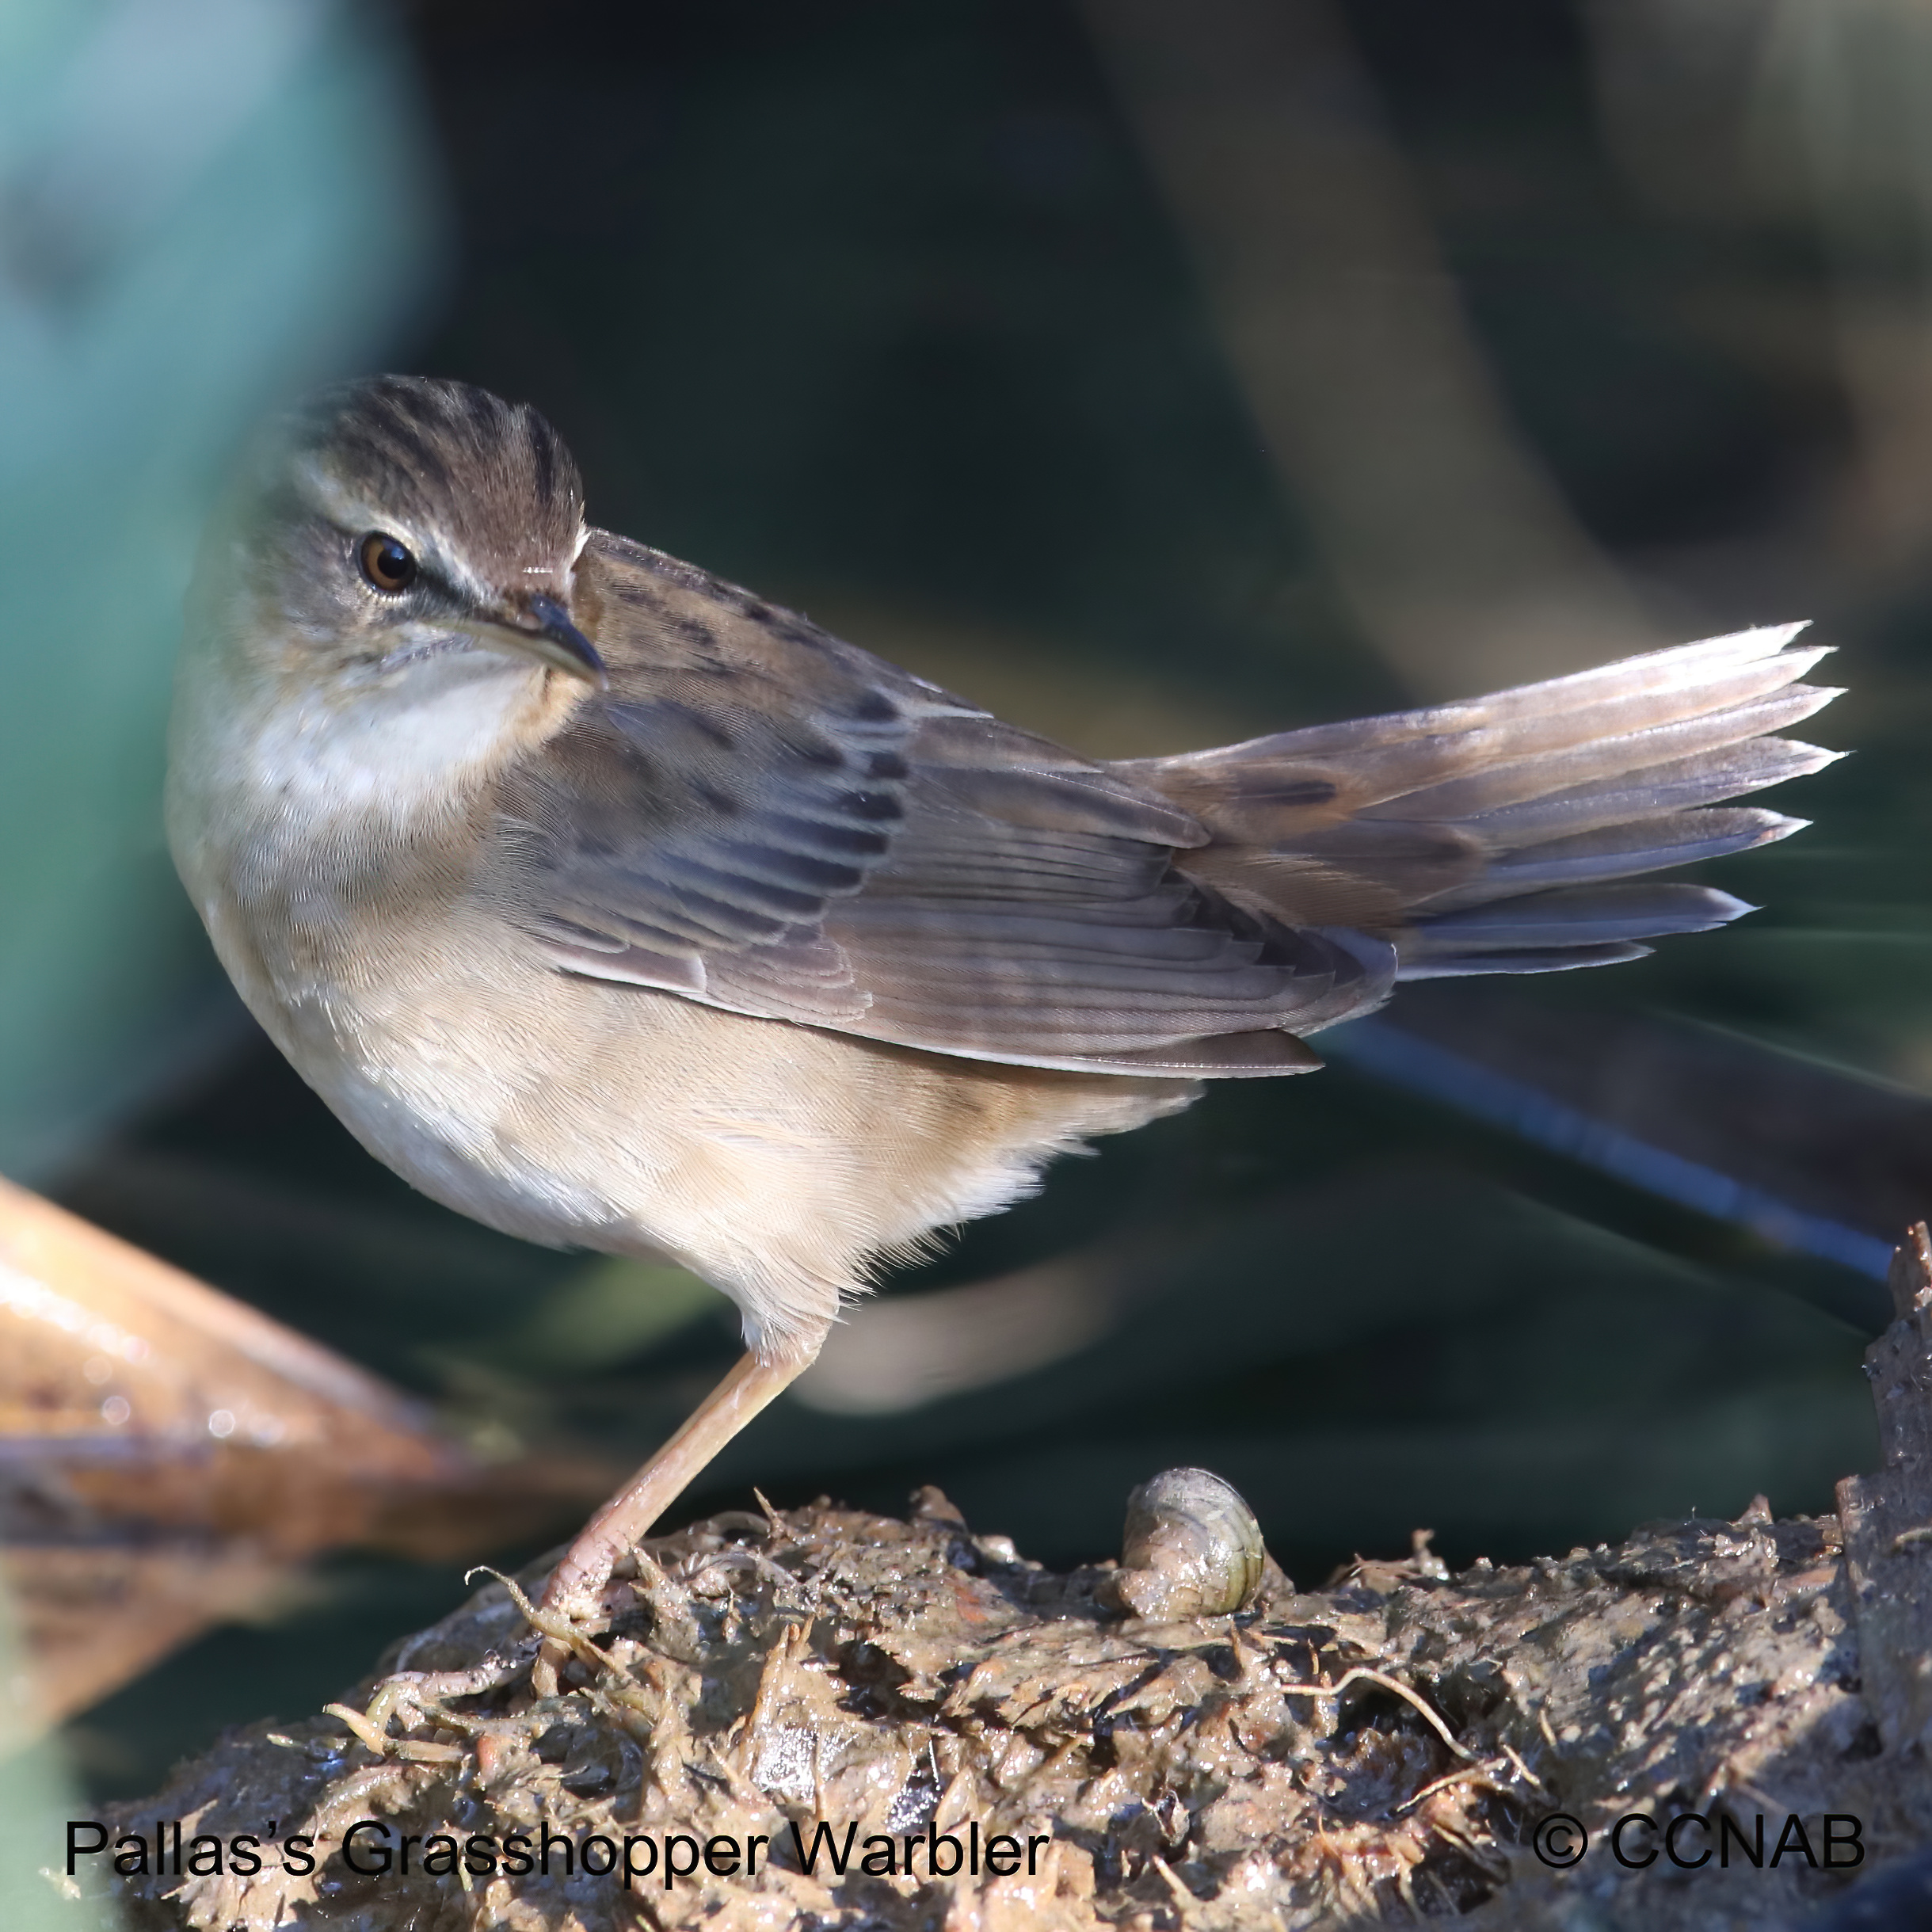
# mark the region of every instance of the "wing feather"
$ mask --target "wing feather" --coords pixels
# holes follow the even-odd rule
[[[612,687],[506,780],[500,802],[509,862],[490,889],[562,968],[774,1019],[834,1027],[900,1044],[1015,1063],[1125,1073],[1278,1073],[1317,1063],[1289,1035],[1298,1019],[1379,1000],[1395,970],[1392,947],[1296,930],[1176,871],[1175,855],[1209,841],[1197,818],[1157,790],[1010,726],[747,596],[636,547],[599,536],[581,565]]]

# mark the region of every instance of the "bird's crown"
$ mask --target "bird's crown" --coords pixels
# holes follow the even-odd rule
[[[583,520],[583,490],[577,466],[563,440],[542,414],[528,404],[512,404],[479,387],[453,380],[391,375],[350,381],[315,393],[284,421],[280,449],[327,493],[354,509],[351,523],[384,516],[406,532],[436,539],[484,581],[507,584],[524,571],[574,554]]]

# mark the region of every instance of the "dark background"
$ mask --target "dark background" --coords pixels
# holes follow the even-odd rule
[[[893,1279],[889,1299],[932,1302],[878,1373],[967,1329],[991,1351],[981,1378],[925,1404],[785,1403],[739,1442],[678,1513],[830,1493],[883,1510],[936,1481],[974,1523],[1055,1563],[1112,1552],[1126,1489],[1162,1465],[1202,1462],[1244,1487],[1283,1567],[1312,1583],[1355,1553],[1401,1555],[1423,1525],[1452,1564],[1563,1551],[1662,1515],[1816,1512],[1876,1452],[1858,1357],[1886,1309],[1873,1263],[1932,1194],[1926,895],[1928,558],[1927,218],[1910,127],[1923,79],[1874,27],[1838,49],[1853,113],[1812,100],[1816,51],[1787,47],[1776,6],[1733,8],[1715,43],[1686,6],[1488,0],[1175,8],[1200,58],[1179,60],[1139,4],[506,3],[359,13],[353,30],[406,41],[446,194],[449,263],[392,365],[471,379],[543,407],[578,453],[595,520],[703,564],[1089,753],[1133,755],[1449,695],[1759,621],[1819,618],[1851,692],[1809,730],[1860,755],[1770,800],[1815,828],[1709,873],[1766,910],[1613,973],[1404,996],[1373,1053],[1338,1035],[1320,1076],[1223,1087],[1191,1112],[1060,1167],[1046,1192]],[[491,1454],[585,1450],[639,1458],[736,1351],[728,1306],[657,1275],[531,1250],[455,1220],[372,1164],[261,1042],[240,1035],[67,1164],[59,1198],[419,1393]],[[349,1554],[323,1564],[261,1625],[217,1631],[69,1727],[95,1788],[133,1793],[227,1721],[311,1709],[463,1592],[457,1567]],[[1057,1263],[1099,1308],[1084,1339],[1028,1366],[1024,1298],[949,1304],[958,1290]],[[1494,1077],[1427,1091],[1420,1038]]]

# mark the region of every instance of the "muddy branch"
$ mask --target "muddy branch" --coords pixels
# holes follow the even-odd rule
[[[542,1574],[491,1581],[445,1621],[406,1640],[330,1714],[232,1734],[151,1799],[115,1811],[74,1882],[124,1899],[131,1927],[421,1926],[530,1932],[791,1926],[1233,1928],[1446,1914],[1473,1926],[1567,1926],[1587,1894],[1593,1925],[1655,1928],[1788,1923],[1931,1839],[1932,1251],[1919,1229],[1894,1271],[1899,1319],[1869,1356],[1886,1448],[1883,1469],[1842,1484],[1839,1517],[1774,1522],[1767,1510],[1640,1529],[1622,1545],[1450,1576],[1422,1539],[1402,1561],[1360,1561],[1320,1591],[1300,1591],[1271,1566],[1241,1612],[1164,1621],[1123,1614],[1111,1566],[1048,1572],[925,1491],[905,1522],[832,1507],[716,1518],[653,1542],[607,1597],[608,1625],[577,1637],[554,1698],[532,1690],[519,1598]]]

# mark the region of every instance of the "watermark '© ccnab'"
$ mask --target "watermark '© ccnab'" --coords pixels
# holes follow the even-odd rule
[[[1618,1864],[1629,1869],[1644,1869],[1662,1860],[1680,1870],[1727,1869],[1736,1865],[1776,1869],[1786,1858],[1817,1869],[1850,1869],[1864,1861],[1862,1820],[1851,1814],[1823,1814],[1816,1820],[1819,1837],[1816,1847],[1801,1814],[1787,1813],[1766,1856],[1766,1816],[1759,1812],[1747,1823],[1724,1812],[1712,1816],[1686,1811],[1663,1820],[1646,1812],[1632,1811],[1618,1818],[1602,1837]],[[1570,1814],[1556,1812],[1538,1819],[1528,1840],[1538,1859],[1552,1869],[1567,1869],[1580,1863],[1591,1846],[1590,1834],[1580,1820]]]

